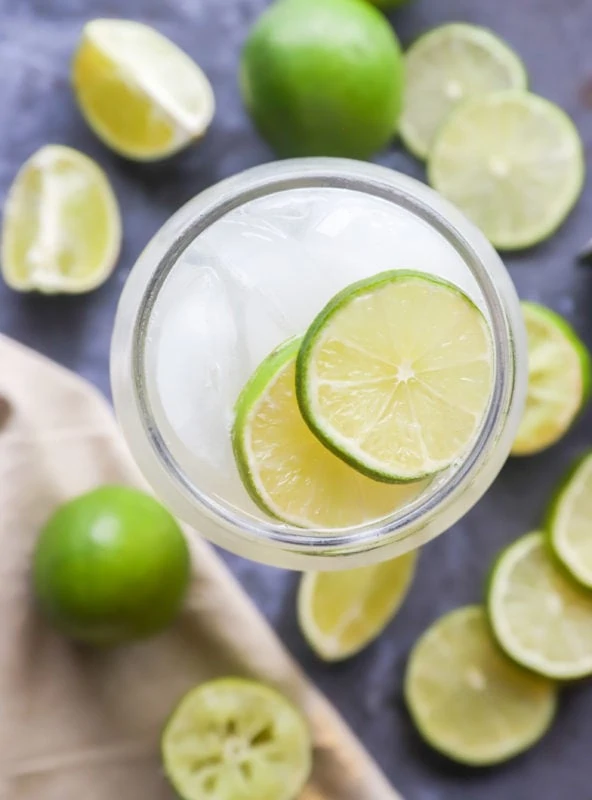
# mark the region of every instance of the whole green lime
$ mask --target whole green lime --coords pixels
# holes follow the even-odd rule
[[[41,608],[57,628],[74,639],[91,644],[110,645],[155,634],[170,624],[179,611],[189,583],[190,571],[189,551],[181,529],[169,512],[150,496],[128,487],[106,486],[79,497],[61,506],[48,521],[39,536],[33,558],[33,575],[34,589]]]
[[[367,158],[385,145],[394,135],[401,110],[403,89],[403,62],[399,44],[388,22],[379,11],[364,0],[279,0],[261,16],[248,37],[242,56],[240,80],[244,102],[261,134],[281,157],[318,155]]]

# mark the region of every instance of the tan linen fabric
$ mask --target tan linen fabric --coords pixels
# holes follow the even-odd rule
[[[158,757],[159,737],[163,724],[179,697],[194,684],[218,675],[251,675],[279,687],[303,709],[309,719],[315,746],[314,773],[300,800],[401,800],[334,710],[297,668],[270,628],[209,545],[189,532],[193,563],[193,581],[186,608],[174,628],[152,640],[110,651],[94,652],[74,646],[52,630],[38,614],[32,602],[29,581],[29,558],[39,529],[57,504],[102,483],[142,484],[106,403],[96,391],[77,377],[19,345],[0,336],[0,800],[171,800],[174,795],[163,777]]]

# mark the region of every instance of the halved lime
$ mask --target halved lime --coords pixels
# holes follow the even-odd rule
[[[404,690],[407,706],[421,736],[433,747],[455,761],[472,766],[486,766],[502,762],[528,749],[546,733],[554,717],[557,701],[556,690],[551,682],[531,674],[514,664],[501,653],[493,641],[484,610],[478,606],[469,606],[452,611],[438,620],[424,633],[413,649],[406,672]]]
[[[450,283],[419,272],[395,271],[380,274],[346,288],[323,309],[307,332],[298,356],[296,382],[298,402],[305,420],[317,437],[329,448],[354,467],[378,480],[396,482],[416,481],[448,467],[466,452],[478,433],[489,402],[493,379],[493,361],[490,331],[482,313],[464,293]]]
[[[204,135],[213,117],[215,104],[212,88],[205,74],[193,60],[172,42],[150,26],[135,21],[118,19],[96,19],[86,24],[72,66],[72,81],[79,106],[90,127],[106,144],[122,155],[137,160],[154,160],[171,155]]]
[[[260,683],[240,678],[223,678],[204,683],[188,693],[173,713],[164,731],[161,744],[164,769],[176,792],[185,800],[293,800],[298,797],[310,773],[312,758],[310,735],[305,720],[297,709],[280,693]]]
[[[377,637],[399,609],[407,594],[414,576],[417,552],[413,551],[378,565],[336,572],[309,573],[302,576],[298,597],[298,618],[300,627],[305,637],[315,652],[326,661],[342,660],[357,653]]]
[[[592,594],[570,579],[567,574],[554,560],[544,534],[536,532],[523,536],[503,551],[494,565],[488,590],[487,607],[493,630],[500,645],[511,658],[528,669],[555,680],[568,680],[581,678],[592,674]]]
[[[464,23],[452,23],[437,27],[424,34],[410,47],[405,56],[406,74],[406,92],[400,131],[404,144],[419,158],[427,158],[435,136],[454,108],[467,99],[482,96],[490,92],[507,89],[527,89],[528,77],[522,61],[508,45],[486,28]]]
[[[522,308],[528,336],[528,389],[525,409],[512,450],[512,455],[529,455],[545,449],[559,440],[568,430],[591,393],[592,363],[589,352],[569,323],[557,313],[546,307],[532,302],[522,302]]]
[[[235,423],[232,434],[236,462],[245,486],[256,503],[274,517],[301,527],[345,527],[364,523],[385,516],[416,496],[424,489],[426,484],[422,482],[412,485],[394,486],[374,481],[356,471],[325,448],[311,432],[302,419],[295,396],[295,363],[301,340],[297,339],[285,343],[264,360],[242,392],[237,403]]]
[[[546,239],[559,227],[575,204],[583,187],[585,168],[582,142],[573,123],[563,110],[547,100],[530,93],[518,90],[506,90],[471,99],[457,108],[437,134],[429,157],[428,172],[430,182],[434,188],[458,206],[485,234],[498,249],[519,249],[531,246]]]
[[[46,145],[32,155],[20,169],[9,191],[5,206],[2,234],[2,270],[6,283],[17,291],[39,291],[45,293],[80,293],[92,290],[104,282],[112,272],[119,254],[121,241],[121,222],[118,204],[108,179],[102,169],[91,159],[74,149],[57,145]]]
[[[579,460],[564,482],[551,505],[546,524],[550,534],[550,542],[556,556],[576,580],[588,589],[592,589],[592,452]]]

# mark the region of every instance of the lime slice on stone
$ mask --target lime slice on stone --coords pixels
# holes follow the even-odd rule
[[[490,92],[508,89],[526,89],[528,80],[524,65],[511,48],[486,28],[463,23],[453,23],[438,27],[421,36],[408,50],[405,57],[406,71],[406,88],[404,108],[400,126],[401,137],[410,151],[420,158],[427,158],[437,132],[457,105],[473,97],[481,97]]]
[[[451,612],[435,622],[423,635],[413,649],[406,672],[404,691],[408,708],[420,734],[433,747],[455,761],[472,766],[487,766],[504,761],[526,750],[543,736],[551,724],[556,708],[556,691],[552,683],[529,673],[511,662],[500,652],[492,638],[483,608],[469,605]]]
[[[121,224],[118,204],[106,175],[94,161],[73,148],[48,144],[32,155],[20,169],[9,191],[5,207],[2,235],[2,271],[8,285],[19,291],[38,291],[46,293],[82,293],[95,288],[104,282],[112,272],[119,254],[121,241]]]
[[[592,589],[592,453],[588,453],[584,458],[580,459],[563,484],[552,504],[547,521],[551,544],[555,554],[565,567],[577,581],[589,589]]]
[[[494,566],[488,591],[487,606],[492,626],[498,642],[510,657],[523,666],[546,677],[558,680],[578,679],[592,674],[592,594],[581,587],[555,562],[544,534],[535,532],[522,537],[502,552]]]
[[[454,203],[481,229],[498,249],[521,249],[537,244],[550,236],[559,227],[575,204],[582,190],[585,170],[582,142],[572,121],[560,108],[545,99],[524,91],[508,90],[469,100],[457,108],[438,133],[430,154],[428,169],[429,179],[434,188]]]
[[[164,769],[176,792],[185,800],[293,800],[298,797],[310,773],[312,757],[310,735],[302,715],[290,702],[275,690],[256,682],[239,678],[223,678],[202,684],[187,694],[173,713],[165,729],[161,743]]]
[[[567,321],[549,308],[530,302],[523,302],[522,306],[528,337],[528,363],[529,373],[526,406],[512,450],[512,455],[529,455],[545,449],[555,443],[566,433],[589,396],[592,372],[592,364],[589,352]]]
[[[412,582],[418,553],[414,551],[378,565],[336,572],[309,573],[302,576],[298,598],[298,617],[301,630],[311,646],[320,657],[327,661],[337,661],[353,655],[362,649],[378,636],[400,607]]]
[[[72,67],[72,81],[79,106],[90,127],[106,144],[122,155],[137,160],[154,160],[173,154],[204,135],[212,119],[215,105],[213,92],[208,79],[195,62],[172,42],[151,27],[135,21],[115,19],[96,19],[86,24]]]
[[[239,397],[232,437],[237,466],[246,487],[255,502],[268,513],[286,522],[303,527],[344,527],[365,523],[389,514],[419,494],[426,484],[394,486],[372,480],[353,469],[323,446],[304,423],[295,397],[295,363],[301,340],[291,340],[272,353],[259,367]]]
[[[312,430],[325,445],[362,472],[380,480],[396,482],[415,481],[446,468],[465,454],[477,435],[489,403],[493,378],[492,340],[484,316],[471,300],[453,285],[419,272],[396,271],[384,273],[348,287],[334,298],[316,318],[305,337],[297,361],[297,395],[302,414]]]

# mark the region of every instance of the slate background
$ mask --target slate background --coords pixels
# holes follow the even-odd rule
[[[131,266],[146,242],[172,212],[203,188],[242,169],[272,159],[272,154],[254,132],[241,106],[236,80],[240,48],[249,27],[269,0],[0,0],[0,202],[22,161],[43,143],[56,142],[78,147],[98,160],[109,173],[121,202],[126,232],[118,270],[104,287],[86,297],[52,298],[16,295],[0,284],[0,331],[32,346],[88,378],[108,395],[108,343],[119,293]],[[411,645],[430,622],[444,611],[480,599],[483,579],[493,555],[504,544],[537,525],[549,493],[575,455],[592,444],[592,410],[586,413],[562,444],[537,457],[509,462],[491,491],[463,521],[424,550],[414,587],[403,609],[378,642],[357,657],[340,666],[323,665],[308,651],[295,625],[294,600],[297,576],[224,555],[228,562],[308,674],[327,693],[407,800],[592,800],[592,685],[566,689],[556,723],[544,742],[528,754],[503,767],[482,771],[463,769],[446,762],[422,744],[411,727],[402,702],[401,689],[404,666]],[[151,166],[127,163],[104,148],[86,127],[75,106],[68,84],[69,61],[83,22],[95,16],[126,16],[150,23],[175,40],[199,61],[214,85],[218,109],[214,124],[201,146],[167,162]],[[592,0],[419,0],[391,15],[403,44],[430,26],[458,19],[490,26],[519,50],[529,70],[533,89],[560,104],[574,117],[590,154],[592,146]],[[576,265],[575,253],[592,234],[592,185],[588,180],[585,195],[561,232],[543,246],[505,258],[522,297],[543,301],[568,317],[592,347],[592,269]],[[378,162],[422,178],[422,167],[395,144],[377,158]]]

